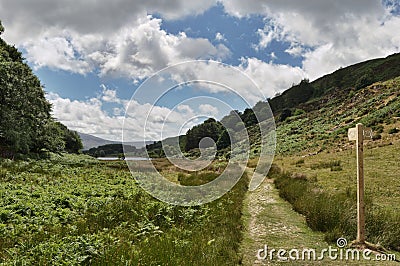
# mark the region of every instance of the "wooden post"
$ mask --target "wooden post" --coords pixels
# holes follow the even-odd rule
[[[357,226],[357,243],[365,243],[365,215],[364,192],[364,164],[363,151],[364,133],[364,129],[363,125],[359,123],[356,126],[357,135],[356,139],[357,159]]]
[[[356,140],[357,166],[357,241],[360,245],[365,243],[365,214],[364,191],[364,167],[363,144],[364,140],[368,140],[372,139],[372,128],[365,128],[362,124],[358,123],[355,128],[350,128],[348,132],[349,141]]]

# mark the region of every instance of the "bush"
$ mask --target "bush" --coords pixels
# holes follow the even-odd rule
[[[378,140],[382,138],[381,134],[375,134],[374,136],[373,134],[372,140]]]
[[[396,128],[392,128],[387,132],[390,134],[395,134],[399,132],[400,132],[400,130]]]
[[[303,166],[305,162],[304,159],[301,159],[297,161],[296,160],[295,164],[297,167],[301,167],[302,164]]]
[[[341,161],[339,160],[334,160],[336,161],[324,162],[320,162],[316,164],[312,164],[311,167],[312,170],[318,169],[322,169],[329,168],[332,170],[330,171],[338,171],[338,169],[342,170],[341,165]]]
[[[279,120],[280,122],[284,122],[287,118],[292,116],[292,113],[290,109],[284,109],[281,114]]]
[[[301,109],[295,109],[295,110],[293,114],[295,116],[297,116],[305,113],[305,111]]]

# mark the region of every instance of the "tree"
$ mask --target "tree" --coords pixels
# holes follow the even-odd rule
[[[218,139],[216,145],[218,150],[221,150],[226,148],[230,146],[231,144],[230,137],[228,132],[225,128],[221,134]]]
[[[68,152],[69,153],[74,153],[78,154],[83,147],[83,145],[79,135],[76,131],[69,130],[66,126],[59,122],[56,122],[58,127],[61,129],[62,136],[64,143],[65,141],[65,146],[64,150]]]
[[[43,88],[40,81],[33,73],[29,66],[23,61],[22,54],[13,46],[9,45],[0,37],[0,145],[0,149],[18,153],[40,152],[44,150],[58,152],[62,151],[66,145],[66,140],[74,139],[77,141],[79,136],[69,133],[68,137],[66,136],[67,128],[54,120],[51,116],[51,104],[46,100]],[[0,20],[0,35],[4,30]]]
[[[195,126],[186,133],[185,144],[185,151],[188,151],[192,149],[198,148],[200,142],[202,138],[208,137],[212,138],[216,143],[218,139],[221,133],[222,133],[223,127],[221,123],[212,118],[209,118],[201,124],[196,126]]]
[[[291,110],[286,108],[286,109],[283,110],[280,116],[279,121],[282,122],[286,120],[287,118],[292,116],[292,114]]]
[[[246,108],[241,116],[242,119],[246,127],[249,127],[258,123],[258,122],[257,118],[252,109],[248,108]]]
[[[363,75],[358,78],[355,84],[355,87],[357,90],[365,87],[370,85],[375,82],[375,79],[374,74],[371,68],[368,68]]]
[[[41,134],[35,137],[34,144],[31,148],[31,150],[37,153],[41,152],[42,150],[56,152],[62,152],[65,147],[65,142],[63,138],[63,131],[56,122],[52,119],[48,119],[43,126],[38,129]]]

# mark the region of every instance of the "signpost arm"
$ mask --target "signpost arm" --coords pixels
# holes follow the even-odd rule
[[[356,124],[356,132],[357,161],[357,220],[358,224],[357,229],[357,242],[361,243],[365,243],[365,215],[364,192],[364,179],[363,148],[364,132],[364,128],[362,124]]]

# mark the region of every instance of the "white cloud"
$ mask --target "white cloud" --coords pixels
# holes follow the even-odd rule
[[[154,1],[123,0],[113,1],[86,1],[74,6],[66,0],[55,1],[49,0],[31,1],[27,0],[13,1],[0,0],[0,15],[6,28],[5,39],[26,49],[26,58],[37,67],[47,66],[83,74],[99,69],[101,75],[129,76],[133,80],[142,79],[155,71],[173,63],[190,59],[205,58],[222,59],[227,57],[230,53],[227,47],[221,44],[214,46],[208,40],[200,38],[188,38],[185,34],[171,35],[160,29],[161,20],[145,16],[155,12],[165,19],[177,19],[190,15],[200,14],[218,2],[214,0],[200,1],[171,0],[166,2],[158,0]],[[339,0],[335,1],[325,0],[296,1],[288,0],[251,0],[247,1],[235,0],[220,0],[227,13],[239,17],[257,14],[265,17],[265,27],[258,30],[259,42],[253,47],[259,50],[267,47],[273,40],[286,41],[292,44],[286,51],[290,56],[304,56],[304,70],[309,73],[310,78],[315,78],[342,66],[400,51],[399,36],[395,34],[400,26],[399,18],[390,13],[397,2],[391,0],[386,2],[388,7],[384,7],[381,0],[355,0],[351,1]],[[219,31],[215,36],[215,41],[223,41],[225,36]]]
[[[160,28],[161,20],[147,17],[146,14],[156,13],[167,19],[176,19],[191,15],[200,14],[216,4],[216,0],[198,1],[173,0],[169,1],[150,1],[126,0],[93,2],[87,1],[73,6],[66,0],[55,1],[47,0],[31,1],[27,0],[13,1],[0,0],[0,15],[6,28],[5,39],[26,49],[26,58],[37,67],[46,66],[82,74],[97,70],[102,75],[130,77],[134,80],[141,80],[153,72],[176,62],[192,59],[204,58],[223,59],[230,55],[228,48],[222,44],[212,45],[208,40],[200,38],[189,38],[184,33],[176,35],[169,34]],[[250,0],[244,2],[240,0],[220,0],[226,12],[235,16],[241,17],[257,14],[265,17],[265,27],[258,30],[259,42],[253,47],[258,50],[266,48],[272,40],[287,41],[292,45],[285,51],[292,56],[304,58],[303,67],[312,79],[343,66],[371,58],[384,56],[400,51],[399,37],[395,33],[400,26],[399,18],[391,14],[395,1],[387,1],[388,8],[383,7],[381,0],[357,0],[351,1],[339,0],[335,1],[325,0],[298,1],[284,0]],[[224,41],[224,34],[218,31],[215,36],[215,41]]]
[[[188,38],[184,32],[173,36],[160,28],[162,20],[147,16],[138,19],[133,26],[129,25],[124,26],[112,33],[104,35],[94,33],[82,34],[72,30],[59,30],[52,28],[45,30],[39,35],[20,44],[27,52],[27,59],[37,67],[47,66],[51,68],[60,69],[82,74],[97,70],[101,76],[126,77],[133,80],[142,79],[171,64],[192,59],[207,59],[211,58],[219,60],[224,59],[230,55],[229,49],[223,44],[213,45],[205,38]]]
[[[177,65],[173,69],[171,76],[176,83],[180,83],[192,80],[209,81],[209,83],[200,82],[199,84],[192,84],[192,86],[207,93],[225,95],[221,99],[224,103],[233,104],[233,99],[240,99],[249,108],[259,101],[274,96],[277,92],[281,92],[294,84],[298,83],[303,79],[308,77],[307,73],[301,68],[287,65],[276,64],[272,62],[267,63],[255,58],[241,58],[241,64],[237,67],[233,67],[212,61],[203,61]],[[231,106],[231,110],[236,109],[235,106]],[[201,111],[205,111],[208,109],[204,107]]]
[[[240,17],[247,16],[251,14],[261,14],[267,18],[265,27],[257,32],[260,36],[259,43],[254,46],[258,49],[266,48],[274,40],[290,42],[291,46],[286,52],[296,57],[303,56],[303,69],[311,79],[315,79],[336,69],[368,59],[386,56],[400,51],[400,37],[395,33],[400,26],[400,18],[390,13],[391,7],[385,8],[380,0],[360,0],[350,1],[340,0],[336,1],[324,0],[298,1],[282,0],[278,1],[274,0],[263,1],[251,0],[245,2],[238,0],[222,1],[226,11],[232,15]]]
[[[75,55],[75,50],[72,44],[64,37],[59,37],[55,36],[50,38],[45,37],[43,38],[27,41],[24,46],[25,50],[26,50],[27,60],[34,64],[36,68],[47,66],[51,68],[55,68],[78,73],[84,74],[91,70],[89,63],[83,60]]]
[[[177,110],[179,110],[179,111],[193,114],[194,113],[192,108],[189,105],[181,104],[177,106]]]
[[[173,110],[165,107],[155,106],[148,104],[140,104],[135,101],[131,101],[120,99],[113,95],[113,103],[119,103],[120,107],[112,108],[112,114],[106,112],[103,103],[109,102],[109,90],[103,89],[102,94],[98,97],[85,100],[71,100],[67,98],[62,98],[58,94],[52,93],[47,94],[47,98],[53,106],[53,114],[56,119],[64,124],[69,128],[83,133],[90,134],[107,139],[117,141],[122,141],[122,130],[124,127],[124,133],[125,141],[139,141],[144,139],[143,131],[146,127],[146,140],[159,140],[162,138],[179,135],[178,129],[183,125],[182,132],[184,133],[196,123],[196,120],[190,120],[195,116],[193,111],[188,105],[182,105]],[[128,111],[126,117],[124,110]],[[146,114],[151,114],[147,117],[146,118]]]
[[[256,58],[249,58],[245,59],[242,59],[242,64],[240,65],[240,69],[251,78],[252,78],[259,87],[263,93],[267,97],[272,97],[277,93],[287,89],[293,84],[299,83],[302,79],[307,77],[307,75],[301,68],[297,67],[293,67],[288,65],[284,65],[271,63],[266,63]]]
[[[292,43],[292,44],[289,48],[285,50],[285,52],[293,56],[294,57],[299,57],[303,55],[305,51],[305,50],[302,46],[298,44]]]
[[[108,139],[119,141],[121,140],[121,129],[123,118],[122,116],[110,116],[102,109],[102,102],[95,98],[84,101],[71,100],[67,98],[61,98],[58,94],[51,93],[46,96],[53,106],[53,116],[61,122],[71,129],[84,133],[91,134]]]
[[[103,89],[102,94],[100,97],[102,101],[112,103],[121,103],[121,99],[118,98],[116,92],[116,90],[109,89],[103,84],[102,83],[100,87]]]
[[[260,39],[259,43],[253,47],[257,50],[263,49],[267,47],[273,40],[277,40],[281,38],[281,29],[278,27],[274,25],[270,24],[266,24],[264,28],[265,29],[259,29],[258,28],[257,33],[260,37]]]
[[[215,40],[217,41],[221,41],[219,42],[223,41],[227,41],[225,37],[223,36],[225,35],[219,32],[217,32],[215,36]]]
[[[174,0],[165,1],[161,0],[144,1],[142,0],[122,0],[108,1],[104,0],[92,1],[83,1],[78,4],[73,3],[69,0],[38,0],[34,1],[28,0],[20,0],[16,1],[0,0],[0,17],[7,30],[6,35],[7,39],[13,43],[18,44],[39,35],[45,31],[51,26],[60,29],[67,29],[77,32],[81,35],[92,34],[100,34],[104,36],[115,33],[127,25],[134,26],[136,20],[149,14],[156,13],[167,19],[176,19],[184,17],[188,15],[199,15],[217,2],[213,0],[194,1]]]
[[[209,115],[215,117],[217,116],[219,112],[218,108],[212,105],[208,104],[201,104],[199,105],[199,109],[202,115],[203,114]]]

